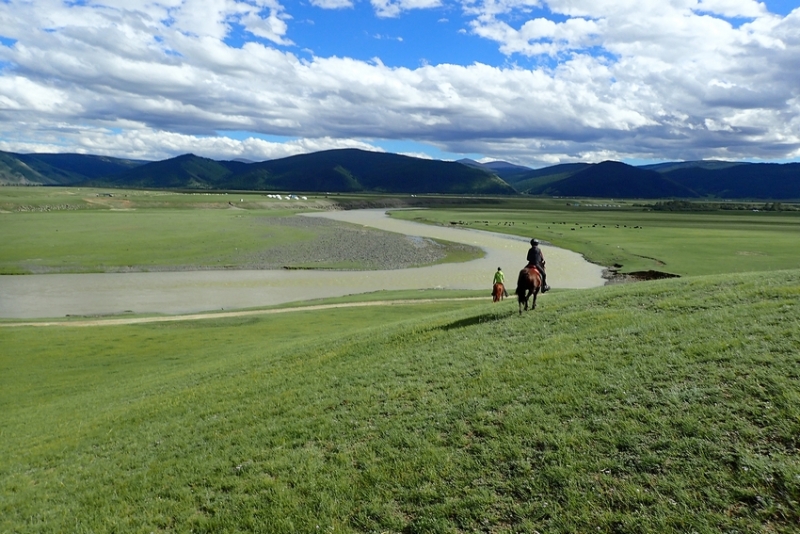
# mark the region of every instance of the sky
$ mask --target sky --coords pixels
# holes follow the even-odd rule
[[[0,0],[0,150],[12,152],[84,153],[158,161],[186,153],[212,158],[258,161],[335,148],[357,148],[441,159],[501,160],[536,168],[561,163],[617,160],[632,163],[709,159],[779,162],[800,161],[800,8],[795,0],[294,0]]]

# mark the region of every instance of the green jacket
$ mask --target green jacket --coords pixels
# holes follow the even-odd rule
[[[499,283],[504,284],[504,275],[502,271],[499,270],[495,272],[494,277],[493,283]]]

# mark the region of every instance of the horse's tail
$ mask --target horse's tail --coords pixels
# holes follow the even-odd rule
[[[520,271],[518,278],[517,285],[515,293],[520,300],[524,299],[527,290],[529,277],[527,268],[525,268]]]

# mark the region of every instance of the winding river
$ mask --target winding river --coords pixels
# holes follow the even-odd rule
[[[514,278],[518,269],[524,266],[528,239],[477,230],[433,226],[389,218],[383,209],[309,213],[302,216],[322,217],[409,235],[434,238],[473,245],[486,251],[485,258],[463,263],[394,270],[368,271],[237,270],[217,271],[68,274],[17,276],[0,276],[0,318],[41,318],[71,315],[102,315],[128,312],[178,314],[225,309],[235,309],[273,305],[289,302],[370,292],[383,289],[485,289],[488,295],[493,274],[499,265],[509,278]],[[585,288],[603,285],[602,267],[590,263],[577,253],[543,244],[542,248],[548,264],[548,283],[555,288]]]

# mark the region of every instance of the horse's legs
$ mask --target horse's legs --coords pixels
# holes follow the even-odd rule
[[[539,292],[539,288],[536,288],[533,292],[533,298],[532,309],[534,309],[535,310],[537,306],[537,296]]]

